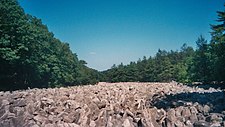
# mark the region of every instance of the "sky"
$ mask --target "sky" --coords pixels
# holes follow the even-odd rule
[[[19,0],[20,5],[24,8],[25,12],[41,19],[43,23],[48,26],[49,30],[54,33],[55,37],[70,44],[71,50],[78,55],[78,58],[84,60],[88,63],[87,66],[100,71],[108,69],[114,64],[128,64],[132,61],[137,61],[139,58],[154,56],[159,49],[172,50],[179,50],[184,43],[194,48],[196,47],[195,42],[200,35],[202,35],[208,40],[210,40],[210,24],[216,24],[217,15],[215,11],[224,10],[223,4],[225,3],[225,0]]]

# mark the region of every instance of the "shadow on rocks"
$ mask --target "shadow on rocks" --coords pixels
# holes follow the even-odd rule
[[[220,89],[225,89],[225,84],[223,83],[218,84],[220,83],[213,83],[209,84],[185,84],[190,87],[195,87],[202,88],[206,90],[211,89],[209,88]]]
[[[196,92],[190,93],[181,93],[177,94],[160,96],[152,99],[151,101],[150,99],[150,106],[154,106],[158,108],[162,108],[166,110],[171,109],[169,108],[174,108],[182,106],[186,107],[189,106],[195,106],[199,108],[197,108],[200,112],[204,112],[204,110],[206,110],[204,106],[207,106],[209,110],[209,112],[220,113],[223,111],[225,111],[225,92],[223,91],[219,92],[214,92],[200,93]]]

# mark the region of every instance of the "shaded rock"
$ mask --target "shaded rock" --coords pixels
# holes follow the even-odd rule
[[[198,112],[203,113],[204,111],[204,110],[203,106],[197,103],[194,104],[196,109],[197,109]]]
[[[13,127],[17,126],[13,124],[12,119],[6,119],[8,120],[0,121],[0,127]]]
[[[210,125],[208,122],[204,121],[197,121],[194,123],[194,127],[209,127]]]
[[[0,117],[0,121],[7,120],[5,119],[11,118],[15,118],[15,114],[13,113],[11,113],[7,111]]]
[[[223,121],[223,115],[221,114],[215,113],[211,113],[210,116],[209,115],[206,119],[207,122],[214,123],[222,123]]]
[[[38,122],[42,123],[46,121],[46,118],[42,116],[38,115],[36,116],[34,116],[33,119],[37,122]]]
[[[25,107],[27,105],[26,100],[22,99],[19,99],[17,100],[13,103],[14,108],[15,107]]]
[[[23,92],[18,93],[20,92],[16,93],[15,92],[12,98],[15,99],[21,98],[25,95],[24,94]]]
[[[0,111],[0,117],[2,117],[6,112],[7,111],[3,108],[1,108]]]
[[[175,127],[184,127],[186,125],[184,123],[179,121],[175,121],[174,123]]]
[[[210,110],[210,106],[206,105],[204,105],[203,110],[204,115],[208,115]]]
[[[198,115],[197,113],[197,117],[199,121],[205,121],[205,119],[206,119],[204,115],[199,113]]]
[[[74,121],[72,122],[77,123],[78,123],[78,122],[80,118],[80,113],[79,112],[75,112],[74,117],[73,115]]]

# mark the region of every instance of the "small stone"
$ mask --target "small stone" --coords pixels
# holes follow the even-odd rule
[[[99,109],[105,108],[106,106],[106,102],[104,101],[100,102],[98,102],[97,105]]]
[[[142,118],[134,118],[134,122],[138,123],[141,119]]]
[[[134,116],[134,115],[131,111],[127,110],[126,111],[127,115],[133,118]]]
[[[69,127],[68,123],[64,123],[63,126],[65,127]]]
[[[52,121],[53,123],[54,117],[53,115],[49,115],[48,118],[48,119],[51,123]]]
[[[18,99],[20,100],[16,100],[13,104],[14,107],[25,107],[27,105],[25,100],[23,99]]]
[[[123,117],[119,114],[116,114],[116,119],[121,119]]]
[[[183,108],[181,106],[175,109],[175,113],[176,117],[180,117],[181,115],[182,110]]]
[[[198,120],[198,118],[196,114],[192,114],[189,118],[189,120],[193,123]]]
[[[176,126],[174,127],[183,127],[184,125],[185,124],[179,121],[175,121],[174,125]]]
[[[209,117],[206,118],[206,122],[207,121],[211,123],[218,123],[216,122],[222,123],[223,119],[221,116],[222,114],[215,113],[211,113]]]
[[[166,121],[166,127],[174,127],[174,121],[172,121],[167,118],[165,119]]]
[[[122,125],[124,127],[133,127],[135,126],[131,123],[130,123],[129,119],[125,119],[125,120]]]
[[[36,124],[31,126],[32,127],[41,127]]]
[[[187,120],[185,123],[187,127],[193,127],[193,125],[190,120]]]
[[[197,121],[194,123],[194,127],[209,127],[210,125],[208,122],[204,121]]]
[[[203,107],[203,111],[204,115],[205,115],[209,114],[210,108],[208,105],[206,105]]]
[[[1,110],[0,108],[0,117],[4,115],[6,111],[3,107]]]
[[[63,121],[67,123],[72,123],[74,119],[73,118],[73,117],[68,116],[70,115],[67,115],[63,116]]]
[[[186,107],[182,110],[181,115],[186,118],[187,117],[191,116],[191,112],[190,112],[189,108]]]
[[[17,116],[13,113],[8,113],[8,118],[7,116],[8,119],[13,118],[15,118]]]
[[[69,123],[69,126],[72,127],[80,127],[80,126],[74,123]]]
[[[51,123],[47,124],[43,127],[55,127],[55,125],[53,124],[49,124]]]
[[[73,117],[74,119],[73,123],[74,121],[74,123],[78,123],[78,122],[80,118],[80,113],[78,112],[76,112]]]
[[[209,126],[211,127],[221,127],[221,124],[219,123],[214,123]]]
[[[195,107],[197,110],[197,111],[201,113],[205,111],[204,110],[203,106],[199,104],[197,103],[198,102],[194,103]]]
[[[197,109],[193,106],[191,106],[190,109],[191,114],[197,114],[198,113]]]
[[[171,121],[176,121],[175,110],[174,109],[170,109],[167,113],[167,118]]]
[[[95,121],[91,120],[93,121],[90,121],[90,127],[96,127],[96,125]]]
[[[37,122],[38,122],[42,123],[45,122],[46,119],[43,117],[39,115],[36,116],[35,115],[33,119]]]
[[[15,95],[14,93],[13,99],[15,99],[22,98],[24,94],[22,93],[16,93]]]
[[[2,106],[10,105],[8,104],[11,103],[7,100],[2,100]]]
[[[49,105],[53,105],[54,104],[54,100],[53,100],[49,98],[44,97],[40,99],[42,100],[41,101],[44,105],[48,104]]]
[[[205,118],[203,114],[197,114],[197,117],[199,121],[205,121],[206,118]]]
[[[57,127],[63,127],[65,126],[61,123],[59,123],[58,122]]]

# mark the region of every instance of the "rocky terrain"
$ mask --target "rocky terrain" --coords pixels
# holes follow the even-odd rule
[[[183,85],[175,82],[169,83],[133,83],[100,83],[95,85],[79,86],[65,88],[31,89],[22,91],[4,92],[0,92],[0,127],[218,127],[225,126],[225,94],[224,90],[211,88],[207,89]]]

